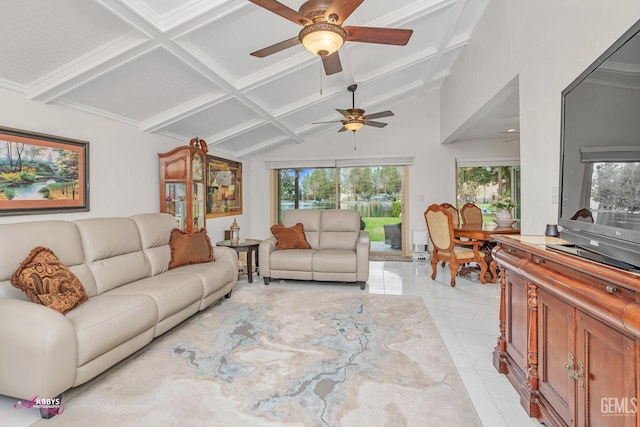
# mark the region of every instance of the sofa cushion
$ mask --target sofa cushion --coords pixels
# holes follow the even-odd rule
[[[91,296],[96,294],[95,282],[92,274],[86,265],[82,240],[78,229],[74,223],[60,220],[47,220],[16,223],[0,224],[0,242],[11,242],[0,246],[0,297],[7,297],[28,300],[27,295],[10,284],[10,278],[20,264],[34,247],[41,246],[51,249],[62,263],[70,269],[79,279],[83,285],[87,294]]]
[[[157,317],[156,322],[158,323],[188,307],[195,302],[200,300],[203,296],[203,287],[200,278],[190,274],[161,274],[161,275],[149,277],[114,289],[103,295],[144,295],[153,298],[157,306]]]
[[[151,272],[151,267],[143,251],[139,232],[136,224],[131,218],[114,218],[90,218],[75,220],[74,222],[78,228],[83,242],[87,264],[94,276],[97,294],[101,294],[116,287],[150,276]]]
[[[166,275],[175,274],[190,274],[196,276],[201,280],[203,288],[203,294],[202,298],[206,298],[234,280],[234,276],[236,272],[229,263],[216,262],[215,264],[207,264],[205,263],[183,266],[165,273]]]
[[[160,274],[167,271],[171,255],[169,243],[171,231],[175,228],[176,222],[174,217],[165,213],[151,213],[131,216],[131,218],[136,224],[139,230],[143,250],[150,264],[152,276]]]
[[[271,253],[269,261],[270,269],[273,270],[298,271],[312,272],[313,255],[318,252],[314,250],[291,249],[293,250],[281,251],[277,250]]]
[[[145,295],[101,295],[91,298],[85,303],[65,315],[76,329],[78,348],[78,366],[81,366],[154,327],[158,317],[156,304],[153,299]]]
[[[355,210],[337,209],[335,210],[326,210],[322,212],[320,239],[318,249],[344,249],[355,250],[358,237],[360,233],[360,214]]]
[[[313,259],[313,272],[355,273],[357,265],[356,258],[356,252],[352,250],[342,249],[326,249],[315,252]]]
[[[11,281],[13,285],[26,293],[33,302],[44,305],[65,314],[79,304],[87,300],[87,295],[80,281],[57,257],[51,249],[40,246],[33,249],[12,276]]]
[[[213,248],[205,229],[192,233],[188,233],[175,227],[171,232],[169,244],[171,252],[171,257],[168,269],[173,269],[183,265],[195,264],[214,261],[214,257]]]
[[[277,241],[276,246],[277,249],[312,249],[305,237],[303,223],[298,223],[291,227],[285,227],[284,225],[280,224],[273,225],[270,229]]]
[[[303,223],[304,233],[307,241],[310,245],[312,249],[318,249],[319,247],[321,220],[323,210],[317,209],[291,209],[283,212],[283,217],[282,224],[287,227],[291,227],[298,223]]]

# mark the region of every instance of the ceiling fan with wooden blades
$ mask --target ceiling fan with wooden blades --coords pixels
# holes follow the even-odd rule
[[[386,111],[365,115],[365,110],[361,109],[355,108],[355,92],[357,88],[356,84],[348,86],[348,91],[352,93],[352,108],[347,110],[339,109],[335,109],[345,117],[345,119],[323,122],[316,122],[311,124],[341,123],[343,124],[342,128],[337,132],[342,132],[349,130],[355,132],[360,129],[365,125],[380,128],[387,126],[387,123],[372,121],[372,119],[394,116],[394,113],[390,111]]]
[[[301,43],[310,52],[321,57],[326,74],[330,75],[342,71],[338,50],[345,41],[397,45],[406,45],[414,30],[370,27],[350,26],[343,27],[342,24],[364,0],[308,0],[296,11],[275,0],[249,0],[249,1],[270,11],[303,27],[297,36],[249,54],[258,57],[265,57]]]

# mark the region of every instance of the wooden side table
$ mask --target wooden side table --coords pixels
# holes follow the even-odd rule
[[[215,245],[228,247],[234,249],[239,257],[241,252],[247,252],[247,273],[249,283],[253,283],[253,258],[252,254],[255,254],[256,270],[257,272],[259,267],[258,248],[262,240],[252,239],[245,239],[244,241],[240,241],[236,245],[229,240],[218,241]],[[240,272],[240,274],[246,274],[241,272]]]

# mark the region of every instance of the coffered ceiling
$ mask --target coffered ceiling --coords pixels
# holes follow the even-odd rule
[[[489,0],[365,0],[346,20],[345,25],[413,29],[413,36],[406,46],[348,42],[339,50],[343,71],[326,77],[321,60],[298,45],[264,58],[252,57],[249,53],[296,36],[301,27],[246,0],[2,0],[3,23],[0,27],[0,86],[16,91],[37,102],[59,104],[134,125],[142,131],[161,134],[185,142],[196,136],[206,140],[211,151],[247,159],[288,145],[304,143],[306,138],[326,132],[336,132],[339,126],[313,123],[340,119],[335,108],[351,108],[351,96],[346,87],[357,82],[356,106],[370,113],[390,109],[394,104],[440,87],[464,47]],[[296,11],[303,0],[281,0],[283,4]],[[360,132],[377,132],[375,128],[365,127]],[[383,120],[393,127],[393,116]]]

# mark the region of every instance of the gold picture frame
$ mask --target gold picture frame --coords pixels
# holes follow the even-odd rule
[[[207,188],[206,207],[206,218],[212,218],[236,215],[242,214],[243,203],[242,202],[242,163],[225,159],[207,154],[206,159],[206,184]]]

